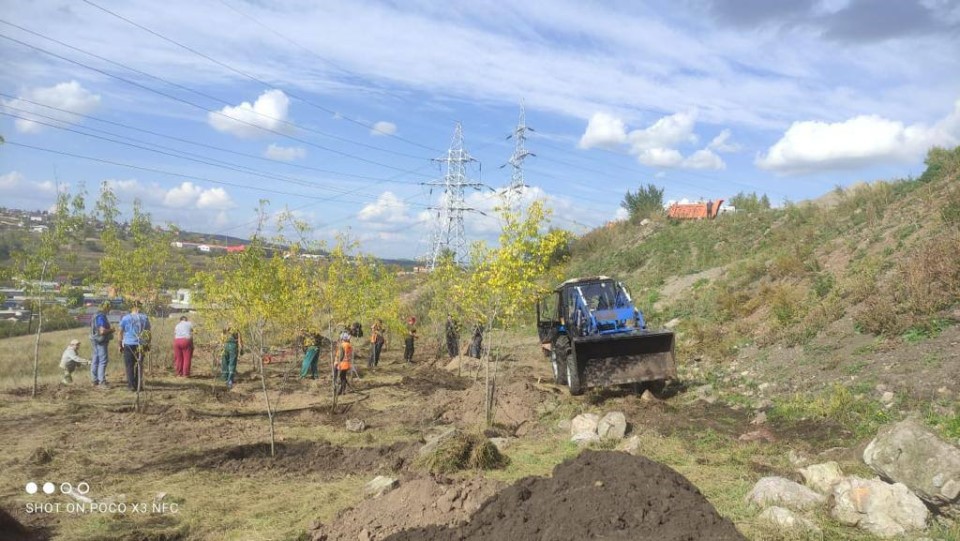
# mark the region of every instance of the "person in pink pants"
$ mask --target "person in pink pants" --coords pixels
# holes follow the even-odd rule
[[[192,324],[186,316],[181,316],[179,323],[175,326],[174,333],[174,365],[176,376],[189,377],[190,372],[193,349],[192,328]]]

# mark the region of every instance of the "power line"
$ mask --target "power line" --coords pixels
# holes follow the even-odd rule
[[[166,36],[119,14],[101,6],[89,0],[81,0],[85,3],[115,17],[156,37],[192,53],[228,70],[265,86],[274,86],[255,76],[245,72]],[[371,130],[376,129],[370,125],[345,116],[331,109],[315,103],[289,91],[288,89],[287,94],[300,101],[321,110],[340,117]],[[380,133],[397,138],[399,140],[430,150],[436,150],[395,135],[380,131]]]
[[[303,194],[250,186],[189,174],[184,174],[156,168],[141,166],[78,154],[6,140],[5,144],[74,158],[133,169],[189,179],[198,180],[220,185],[224,185],[256,192],[277,194],[316,200],[327,200],[328,198]]]
[[[41,104],[28,100],[21,100],[25,102],[68,114],[82,117],[128,129],[178,141],[244,157],[268,162],[272,164],[283,163],[261,157],[158,133],[119,123],[71,112],[67,110]],[[128,140],[187,155],[213,161],[222,164],[230,169],[241,168],[253,172],[264,173],[255,169],[237,165],[212,158],[169,147],[100,129],[84,126],[83,129],[117,137],[122,137]],[[64,123],[63,120],[36,112],[8,105],[4,105],[6,109],[18,111],[27,116],[18,116],[0,111],[1,114],[79,134],[94,137],[76,129],[65,127],[59,124],[53,124],[37,121],[36,118],[42,118],[59,123]],[[300,167],[329,174],[354,177],[381,182],[390,182],[411,185],[415,183],[401,181],[394,178],[388,179],[343,173],[305,166]],[[291,177],[269,173],[264,174],[270,174],[269,178],[280,178],[310,186],[334,190],[328,186],[322,185]],[[128,145],[127,141],[111,141],[120,144]],[[0,92],[0,96],[11,97],[7,94]],[[299,164],[285,164],[294,166]],[[205,161],[200,162],[212,165]],[[417,172],[413,170],[407,173]]]
[[[193,102],[146,86],[136,82],[69,58],[0,33],[0,38],[5,39],[54,57],[126,83],[148,91],[216,115],[221,116],[232,121],[299,142],[329,152],[370,164],[390,169],[402,171],[404,169],[393,166],[334,149],[266,127],[229,116],[219,111],[209,110],[202,106]]]
[[[164,83],[171,86],[231,107],[233,106],[230,102],[224,99],[154,75],[69,44],[54,38],[2,19],[0,19],[0,23],[16,28],[24,32],[110,64],[132,72]],[[262,118],[282,124],[289,127],[317,134],[324,137],[364,147],[373,150],[408,158],[423,159],[423,157],[382,148],[377,146],[357,141],[305,126],[298,125],[292,122],[266,114],[251,108],[249,112]]]

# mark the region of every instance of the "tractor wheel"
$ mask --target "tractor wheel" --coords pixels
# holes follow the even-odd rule
[[[575,355],[570,354],[566,356],[567,378],[568,387],[571,395],[576,396],[583,394],[584,389],[581,383],[581,375],[576,363]]]
[[[565,337],[558,337],[554,343],[550,351],[551,363],[556,384],[561,385],[566,385],[567,381],[566,360],[570,355],[569,339]]]

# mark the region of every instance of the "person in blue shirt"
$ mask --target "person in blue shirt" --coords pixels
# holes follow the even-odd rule
[[[94,386],[103,389],[107,388],[106,371],[108,360],[109,342],[113,337],[114,330],[110,324],[107,315],[111,307],[110,301],[104,301],[100,306],[99,310],[94,316],[91,322],[91,329],[92,357],[90,365],[91,377]]]
[[[150,338],[150,322],[148,317],[141,313],[142,305],[141,301],[134,301],[130,312],[122,318],[119,325],[122,336],[120,349],[124,359],[128,390],[135,391],[142,389],[141,377],[143,357],[149,346]]]

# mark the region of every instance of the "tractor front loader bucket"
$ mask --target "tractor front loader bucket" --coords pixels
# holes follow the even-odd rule
[[[573,352],[581,375],[580,380],[584,387],[591,387],[665,380],[675,378],[677,373],[674,348],[675,344],[674,333],[667,331],[590,336],[576,339],[573,344]]]

